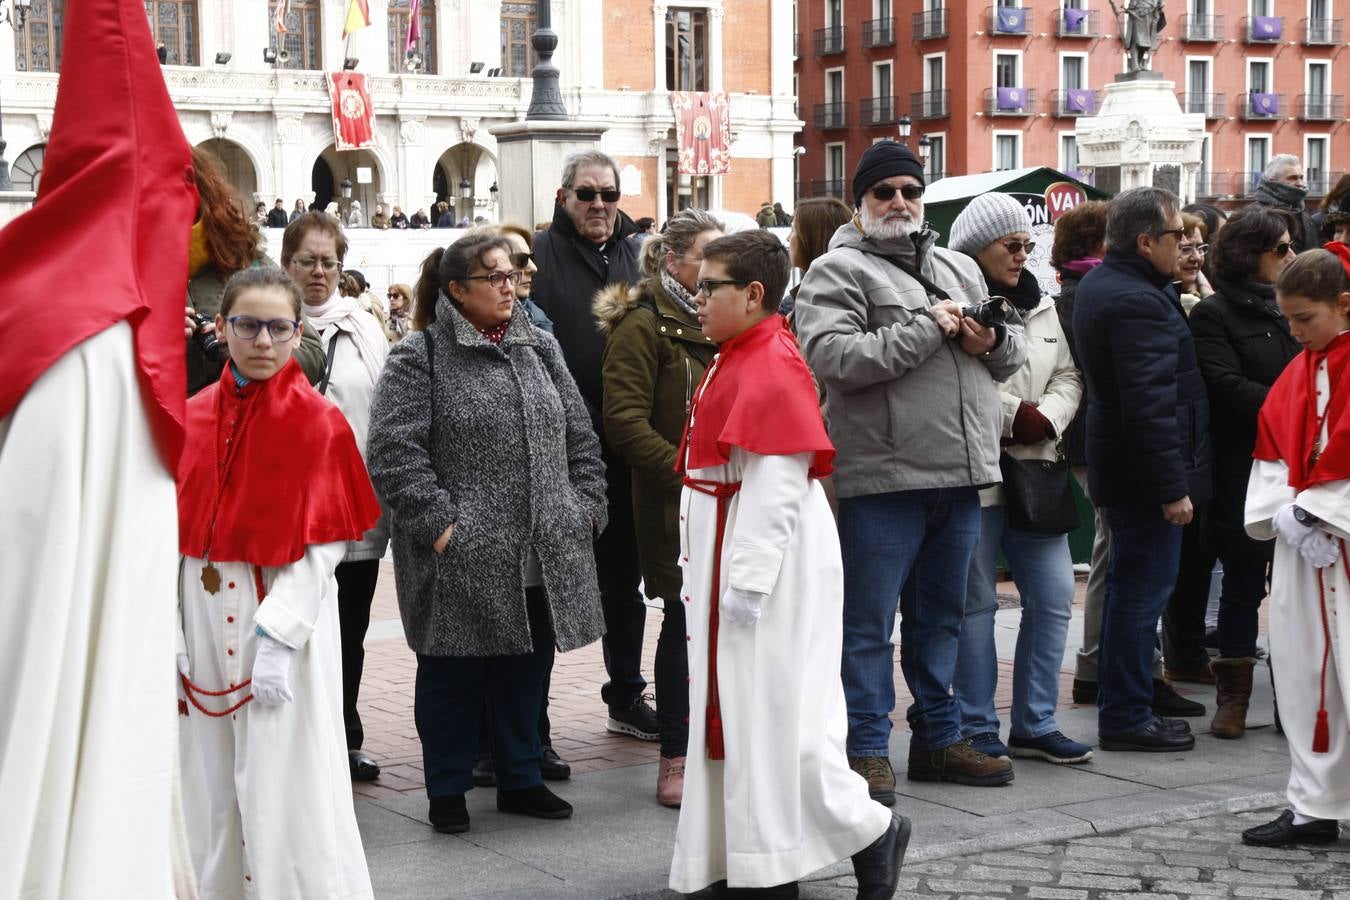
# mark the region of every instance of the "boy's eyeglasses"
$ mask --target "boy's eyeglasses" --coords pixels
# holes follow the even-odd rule
[[[311,270],[316,264],[321,264],[324,272],[333,272],[340,268],[342,264],[340,260],[333,258],[318,258],[310,256],[298,256],[292,258],[292,262],[297,266],[305,270]]]
[[[518,285],[523,278],[524,272],[517,270],[506,272],[494,272],[484,275],[465,276],[459,280],[485,280],[493,289],[499,289],[508,282],[512,285]]]
[[[735,285],[739,287],[744,287],[750,283],[749,281],[735,280],[700,280],[696,282],[696,289],[698,293],[708,296],[718,287],[725,285]]]
[[[511,253],[508,258],[513,267],[523,270],[531,263],[535,262],[533,254],[528,252],[518,252],[516,253]]]
[[[1210,244],[1204,244],[1194,245],[1188,244],[1182,244],[1178,247],[1182,256],[1192,255],[1202,257],[1206,256],[1210,249]]]
[[[593,202],[598,195],[605,203],[615,203],[619,201],[621,197],[621,192],[618,188],[599,190],[587,187],[574,189],[574,193],[578,200],[588,203]]]
[[[1037,245],[1034,241],[1011,240],[1001,243],[1010,255],[1016,255],[1024,250],[1029,256]]]
[[[1291,243],[1287,242],[1281,242],[1268,251],[1282,258],[1288,254],[1292,249]]]
[[[892,200],[898,191],[905,200],[912,201],[920,198],[924,195],[925,187],[921,184],[906,184],[899,187],[887,184],[878,184],[871,188],[871,192],[876,199],[883,202]]]
[[[244,340],[255,340],[265,326],[273,342],[286,343],[294,338],[299,328],[299,322],[283,318],[267,320],[260,320],[252,316],[241,315],[227,318],[226,320],[234,334]]]

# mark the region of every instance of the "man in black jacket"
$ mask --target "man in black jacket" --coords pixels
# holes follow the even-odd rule
[[[282,199],[278,198],[275,202],[274,208],[268,212],[267,223],[269,228],[286,228],[289,222],[289,215]]]
[[[1160,188],[1137,188],[1120,193],[1112,202],[1107,221],[1107,258],[1083,278],[1077,290],[1073,324],[1087,391],[1087,453],[1090,499],[1102,508],[1113,536],[1101,632],[1098,671],[1099,738],[1102,750],[1174,751],[1192,749],[1195,741],[1184,721],[1157,717],[1151,709],[1153,698],[1151,663],[1157,624],[1178,576],[1183,527],[1210,495],[1209,408],[1193,342],[1178,298],[1170,283],[1184,233],[1178,197]]]
[[[593,318],[592,301],[596,293],[611,283],[635,284],[639,279],[639,242],[624,239],[637,232],[635,224],[618,210],[620,170],[613,159],[598,149],[571,154],[565,161],[551,228],[534,236],[533,253],[538,270],[533,283],[533,299],[551,319],[569,369],[577,383],[601,442],[606,469],[609,524],[594,545],[606,626],[603,648],[609,681],[602,687],[602,697],[610,710],[606,729],[654,742],[659,737],[655,712],[642,695],[647,684],[640,671],[646,609],[638,590],[640,570],[633,520],[630,468],[609,448],[604,436],[601,368],[606,339]]]

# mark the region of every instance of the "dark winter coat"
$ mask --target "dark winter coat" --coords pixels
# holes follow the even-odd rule
[[[416,653],[435,656],[521,655],[532,651],[523,579],[530,549],[538,556],[557,647],[566,652],[596,640],[605,632],[591,541],[606,525],[605,479],[598,443],[555,339],[531,325],[526,312],[518,307],[500,346],[487,341],[442,294],[436,305],[436,321],[424,332],[414,332],[392,348],[372,404],[366,461],[374,484],[392,518],[397,594],[407,642]],[[451,523],[456,526],[442,554],[436,554],[432,546]],[[429,370],[427,335],[433,336],[434,380]]]
[[[678,566],[679,545],[678,514],[682,480],[673,469],[685,419],[692,396],[717,348],[702,332],[695,317],[686,314],[657,281],[648,279],[631,288],[614,284],[597,295],[594,304],[595,319],[608,339],[603,359],[604,419],[609,446],[632,468],[633,512],[646,596],[673,600],[678,597],[683,577]]]
[[[1322,245],[1320,225],[1304,205],[1301,197],[1296,201],[1291,199],[1295,192],[1291,186],[1271,182],[1263,177],[1252,196],[1253,203],[1285,211],[1294,218],[1294,226],[1291,230],[1291,240],[1296,252],[1317,248]]]
[[[1112,253],[1080,281],[1076,292],[1073,322],[1077,354],[1085,380],[1088,407],[1086,446],[1091,500],[1098,506],[1158,506],[1188,497],[1196,506],[1207,501],[1211,493],[1211,464],[1209,407],[1192,337],[1169,273],[1159,273],[1149,261],[1134,253]]]
[[[288,211],[282,208],[273,207],[268,214],[268,227],[284,229],[288,225],[290,220]]]
[[[1244,505],[1257,429],[1257,416],[1271,385],[1300,349],[1276,305],[1272,286],[1246,281],[1235,283],[1221,282],[1217,293],[1193,307],[1189,323],[1210,400],[1214,459],[1214,498],[1209,513],[1214,524],[1242,530]]]
[[[579,234],[563,206],[557,203],[552,224],[548,230],[535,235],[532,250],[538,270],[533,279],[532,298],[553,322],[555,335],[590,413],[598,435],[604,444],[602,362],[606,339],[594,320],[591,306],[596,294],[610,284],[634,285],[639,279],[639,244],[626,238],[637,231],[635,224],[619,211],[614,231],[607,243],[600,247]]]
[[[1076,273],[1060,270],[1060,293],[1056,300],[1056,311],[1075,364],[1081,371],[1082,367],[1074,341],[1073,312],[1080,277]],[[1061,446],[1067,460],[1072,468],[1086,466],[1086,418],[1087,404],[1085,399],[1079,406],[1071,423],[1064,433]]]

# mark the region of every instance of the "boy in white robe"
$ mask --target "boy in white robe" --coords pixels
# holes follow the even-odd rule
[[[852,855],[861,898],[876,900],[893,896],[910,831],[908,820],[869,799],[866,782],[849,768],[845,754],[846,717],[840,674],[842,635],[842,568],[837,532],[819,479],[830,472],[834,451],[824,431],[812,378],[777,307],[790,272],[786,249],[768,232],[748,231],[717,239],[705,246],[697,300],[703,332],[722,346],[694,399],[678,456],[686,485],[681,501],[681,559],[690,633],[690,751],[670,882],[672,889],[689,893],[713,884],[716,896],[796,896],[796,879]]]
[[[1337,841],[1339,819],[1350,818],[1350,568],[1346,542],[1350,539],[1350,249],[1335,243],[1302,254],[1280,275],[1276,298],[1294,336],[1306,349],[1287,366],[1270,391],[1260,413],[1255,459],[1246,499],[1246,528],[1255,539],[1276,539],[1271,583],[1270,645],[1276,695],[1291,757],[1287,810],[1271,822],[1244,831],[1244,843],[1267,846]]]

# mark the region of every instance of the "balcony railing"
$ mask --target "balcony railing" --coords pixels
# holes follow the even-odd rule
[[[1203,114],[1208,121],[1221,118],[1225,115],[1226,99],[1226,93],[1213,93],[1185,92],[1180,95],[1182,112],[1190,114]]]
[[[987,116],[1028,116],[1034,114],[1036,105],[1035,90],[1021,87],[999,87],[987,89],[985,93],[985,111]]]
[[[1306,181],[1309,198],[1318,198],[1326,196],[1345,173],[1337,171],[1322,171],[1312,170],[1307,173]]]
[[[988,9],[986,19],[989,23],[989,31],[991,35],[1006,35],[1023,36],[1031,33],[1031,10],[1024,7],[1008,7],[996,6]]]
[[[1050,95],[1051,111],[1054,117],[1075,117],[1094,114],[1097,110],[1099,101],[1096,90],[1088,88],[1082,89],[1063,89],[1052,91]]]
[[[1250,16],[1242,19],[1242,31],[1244,43],[1271,44],[1282,42],[1284,35],[1284,18],[1277,16]]]
[[[848,127],[848,102],[841,101],[814,105],[813,114],[813,124],[818,129],[838,129]]]
[[[1344,96],[1339,94],[1302,94],[1297,97],[1298,111],[1298,117],[1304,121],[1333,121],[1343,119],[1344,105]]]
[[[941,38],[948,36],[948,25],[947,10],[945,7],[928,11],[915,13],[912,20],[913,24],[913,40],[918,41]]]
[[[860,108],[859,112],[861,125],[868,127],[895,125],[896,119],[896,96],[884,96],[864,99],[860,101]]]
[[[926,119],[947,118],[950,114],[950,92],[946,90],[915,92],[910,93],[910,112],[913,117],[920,120]]]
[[[1195,195],[1197,200],[1210,200],[1223,196],[1227,193],[1223,186],[1231,182],[1231,173],[1218,173],[1206,171],[1197,172]]]
[[[845,48],[845,26],[836,26],[838,27],[817,29],[814,32],[814,55],[829,55],[843,52]]]
[[[844,179],[811,179],[803,183],[803,196],[810,197],[834,197],[847,201],[845,194],[847,183]]]
[[[1343,43],[1343,24],[1341,19],[1335,18],[1305,19],[1300,21],[1301,40],[1304,45],[1336,45]]]
[[[1100,36],[1099,12],[1095,10],[1063,7],[1057,11],[1056,18],[1057,35],[1062,38],[1092,38]]]
[[[1196,42],[1217,42],[1222,40],[1223,24],[1223,15],[1197,15],[1187,14],[1180,17],[1180,33],[1183,41]]]
[[[1257,92],[1239,94],[1239,103],[1241,119],[1251,121],[1261,121],[1278,120],[1285,105],[1285,95],[1277,93]]]
[[[894,18],[883,18],[865,21],[862,27],[862,45],[866,48],[893,46],[895,42]]]

